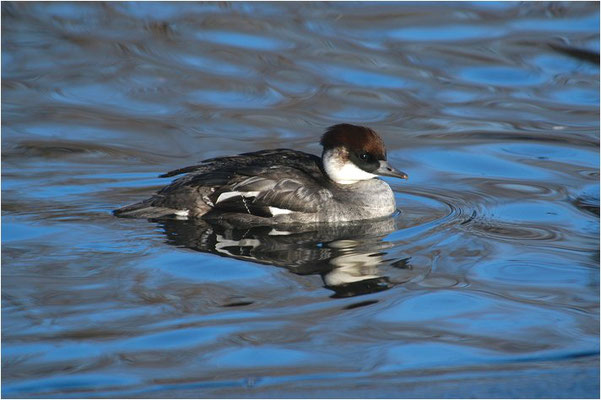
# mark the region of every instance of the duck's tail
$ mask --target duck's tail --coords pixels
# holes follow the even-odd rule
[[[144,201],[122,207],[113,211],[113,215],[124,218],[145,218],[149,219],[160,218],[186,218],[190,215],[188,210],[182,210],[152,205],[154,199],[149,199]]]

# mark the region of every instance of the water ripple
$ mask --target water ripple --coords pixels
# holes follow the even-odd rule
[[[236,47],[240,47],[251,50],[263,50],[278,51],[294,47],[294,43],[272,37],[254,34],[229,31],[210,31],[204,30],[196,34],[195,37],[201,40],[213,43]]]
[[[277,92],[269,88],[262,90],[257,90],[253,88],[242,88],[239,90],[216,90],[204,89],[192,91],[188,93],[189,100],[194,104],[201,104],[213,107],[246,108],[260,108],[272,106],[282,101],[283,97]]]
[[[599,5],[593,2],[541,3],[363,3],[359,2],[107,3],[2,2],[2,396],[7,397],[314,397],[487,397],[598,397],[599,333],[599,79],[599,68],[593,61],[599,48]],[[277,236],[258,229],[241,231],[183,221],[119,220],[110,215],[113,208],[145,198],[167,182],[156,175],[207,158],[282,146],[319,154],[318,137],[328,125],[347,121],[369,125],[384,136],[390,162],[410,175],[409,182],[388,178],[400,211],[386,220]]]

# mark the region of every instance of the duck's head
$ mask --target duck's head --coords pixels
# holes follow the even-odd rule
[[[338,124],[328,128],[322,137],[320,143],[323,147],[322,158],[324,169],[330,179],[339,184],[352,184],[364,180],[372,179],[378,176],[387,176],[408,179],[408,175],[390,165],[387,160],[385,146],[379,135],[370,128],[348,124]]]

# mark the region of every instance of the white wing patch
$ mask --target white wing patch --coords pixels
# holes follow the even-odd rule
[[[258,191],[240,192],[235,191],[231,192],[224,192],[220,194],[215,204],[217,204],[230,198],[240,196],[245,198],[248,197],[254,197],[258,196],[259,192]]]
[[[186,209],[187,210],[177,210],[173,213],[176,217],[176,219],[179,219],[184,220],[188,219],[189,213],[190,211]]]
[[[274,216],[288,214],[292,212],[291,210],[285,209],[280,208],[276,207],[269,206],[269,210],[273,217]]]
[[[289,235],[293,233],[292,232],[279,230],[272,228],[270,232],[267,234],[270,236]]]

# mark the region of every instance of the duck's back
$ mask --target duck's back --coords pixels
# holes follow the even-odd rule
[[[331,193],[326,189],[327,179],[323,172],[320,158],[314,155],[289,149],[274,149],[241,154],[234,156],[221,157],[205,160],[200,164],[168,172],[160,177],[170,177],[186,174],[162,189],[154,196],[144,201],[115,210],[117,216],[145,218],[159,218],[169,216],[201,217],[210,213],[231,214],[239,214],[261,218],[272,218],[278,215],[294,212],[316,212],[324,201],[331,197]]]

